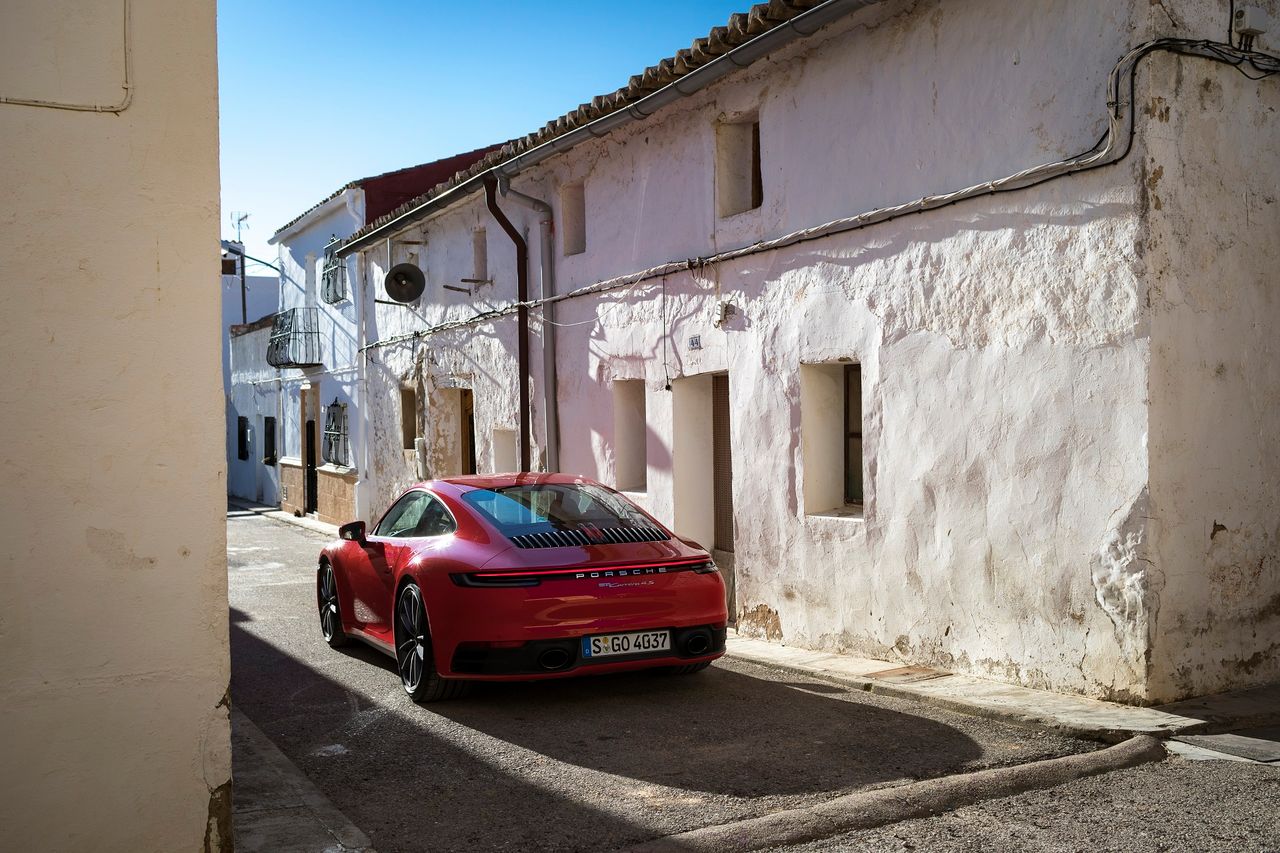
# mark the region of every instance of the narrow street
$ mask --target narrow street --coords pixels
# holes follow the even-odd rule
[[[480,685],[465,699],[419,708],[404,696],[391,660],[360,644],[336,652],[322,642],[314,613],[314,565],[325,536],[246,512],[231,511],[227,520],[234,706],[249,717],[383,853],[419,850],[610,850],[689,830],[825,801],[841,794],[1094,750],[1098,744],[1044,734],[727,659],[698,676],[676,677],[644,673],[527,684]],[[839,840],[842,850],[966,849],[988,836],[998,802]],[[1250,785],[1254,827],[1280,806],[1280,772],[1240,764],[1215,771],[1213,784],[1230,795],[1233,778]],[[1057,789],[1028,796],[1020,826],[1028,830],[1052,818]],[[1013,845],[1013,849],[1080,849],[1082,826],[1102,833],[1102,824],[1072,820],[1078,834],[1063,834],[1062,846]],[[1086,810],[1106,776],[1080,784],[1074,808]],[[1168,780],[1149,766],[1128,772],[1157,789]],[[958,834],[962,841],[945,848],[937,839]],[[1229,838],[1262,838],[1237,829]],[[1018,833],[990,835],[1017,842]]]

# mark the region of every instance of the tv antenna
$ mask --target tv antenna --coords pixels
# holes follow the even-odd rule
[[[232,225],[235,229],[236,233],[236,242],[243,243],[241,236],[242,229],[247,228],[245,224],[250,215],[248,212],[231,212],[230,217]]]

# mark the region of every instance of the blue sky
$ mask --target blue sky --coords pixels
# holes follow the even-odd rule
[[[444,157],[528,133],[592,97],[624,86],[631,75],[682,48],[750,5],[750,0],[623,0],[471,3],[405,2],[340,3],[329,0],[259,2],[220,0],[218,7],[223,238],[234,238],[230,212],[250,213],[243,236],[250,254],[274,261],[276,252],[265,243],[276,229],[350,180]]]

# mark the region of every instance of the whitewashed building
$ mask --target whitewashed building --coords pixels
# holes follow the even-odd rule
[[[361,357],[368,423],[361,451],[372,519],[403,486],[424,476],[548,466],[597,478],[624,490],[675,530],[713,549],[735,591],[731,611],[740,632],[800,646],[848,652],[1109,699],[1147,704],[1280,678],[1280,373],[1275,356],[1280,256],[1280,78],[1253,80],[1280,67],[1260,51],[1280,46],[1280,32],[1231,33],[1227,3],[1206,0],[886,2],[774,0],[525,138],[355,233],[339,250],[365,294]],[[406,261],[425,271],[426,293],[408,305],[383,304],[386,270]],[[527,293],[520,294],[519,242],[527,246]]]
[[[265,362],[265,349],[256,355],[245,351],[233,352],[244,341],[238,340],[246,328],[270,327],[279,299],[279,282],[275,276],[247,275],[243,244],[224,240],[222,244],[221,275],[223,389],[226,403],[227,494],[275,505],[278,501],[278,478],[275,467],[274,436],[276,420],[279,416],[277,395],[278,371],[271,367],[264,375],[259,368],[270,368]],[[247,364],[249,358],[255,358],[261,365]]]
[[[280,368],[280,421],[277,428],[279,502],[284,510],[341,524],[367,512],[362,500],[361,469],[351,449],[362,444],[357,355],[361,338],[361,289],[356,286],[349,263],[333,254],[341,239],[487,154],[490,148],[352,181],[281,228],[268,241],[279,248],[279,305],[265,355],[268,365]]]

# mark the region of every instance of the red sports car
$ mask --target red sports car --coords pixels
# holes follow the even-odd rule
[[[357,638],[395,657],[406,693],[420,703],[453,697],[471,680],[523,680],[659,667],[687,673],[703,669],[724,652],[727,616],[724,584],[711,557],[695,544],[681,539],[615,491],[591,481],[556,473],[458,477],[421,483],[404,492],[368,535],[361,520],[340,527],[341,539],[322,550],[317,574],[317,597],[322,633],[332,647]]]

